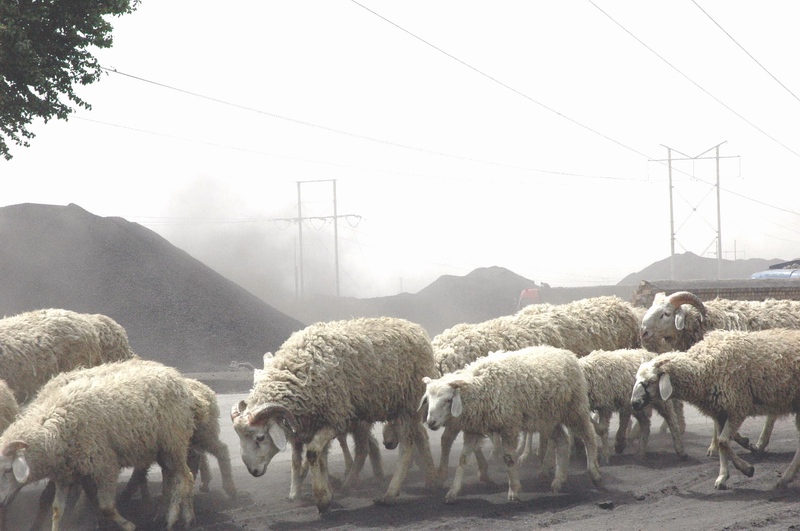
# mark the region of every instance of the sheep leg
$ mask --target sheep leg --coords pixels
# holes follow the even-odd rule
[[[639,449],[638,453],[641,459],[646,457],[647,448],[649,440],[649,436],[651,431],[651,418],[648,412],[642,411],[635,412],[634,410],[633,415],[636,420],[639,427]]]
[[[191,471],[196,480],[198,469],[201,481],[199,490],[202,492],[209,492],[209,486],[212,475],[211,477],[210,467],[206,453],[202,451],[192,451],[190,448],[190,453],[198,453],[198,460],[197,469],[192,469]]]
[[[237,491],[233,477],[231,462],[229,452],[227,445],[220,440],[209,440],[205,445],[205,450],[216,458],[222,479],[223,489],[231,498],[236,497]],[[202,475],[202,467],[201,472]]]
[[[519,476],[518,465],[516,461],[516,447],[519,436],[519,432],[513,432],[505,431],[500,434],[500,442],[503,452],[502,457],[507,467],[507,471],[509,484],[508,497],[508,501],[519,501],[519,494],[521,487],[521,482]]]
[[[52,530],[56,531],[60,528],[60,524],[65,512],[66,502],[68,497],[70,486],[69,484],[65,484],[58,482],[50,482],[55,484],[52,501]]]
[[[763,452],[769,444],[771,436],[777,417],[776,415],[768,415],[766,419],[758,440],[755,446],[750,448],[752,452]]]
[[[47,484],[40,495],[37,512],[34,518],[34,521],[30,528],[31,531],[37,531],[41,529],[46,520],[53,503],[56,487],[54,480],[48,480]],[[0,529],[6,529],[3,525]]]
[[[489,466],[488,462],[483,453],[480,447],[476,447],[475,452],[476,461],[478,466],[479,472],[479,481],[485,483],[493,483],[489,476],[488,471]]]
[[[532,452],[532,447],[533,433],[529,431],[523,431],[521,438],[521,442],[517,449],[518,461],[517,459],[518,464],[525,462],[529,459]]]
[[[454,479],[450,489],[445,497],[445,503],[450,504],[454,503],[462,488],[465,470],[469,457],[476,450],[481,438],[481,434],[469,432],[464,432],[463,439],[463,447],[456,470]]]
[[[354,460],[350,451],[347,440],[347,433],[337,436],[337,440],[340,446],[343,455],[345,466],[345,477],[349,477],[353,466]],[[355,454],[356,452],[356,459],[358,455],[358,450],[357,448],[358,442],[356,439],[355,443],[356,447]],[[354,438],[355,440],[355,433]]]
[[[372,425],[370,422],[369,426],[368,449],[369,458],[374,477],[382,481],[384,478],[384,474],[382,466],[382,459],[379,445],[376,439],[371,433]]]
[[[115,483],[109,482],[98,483],[93,478],[87,477],[81,477],[81,484],[85,493],[87,498],[99,513],[103,517],[114,522],[122,529],[126,531],[133,531],[136,526],[131,522],[120,515],[116,508],[115,501]],[[58,497],[58,492],[56,492],[56,497]]]
[[[631,415],[630,408],[618,411],[618,429],[615,436],[615,444],[614,449],[616,454],[622,454],[626,447]],[[608,464],[610,451],[608,441],[608,437],[611,417],[612,415],[611,411],[605,411],[600,414],[600,426],[602,433],[599,433],[602,445],[602,449],[601,453],[604,464]]]
[[[715,418],[714,421],[714,430],[712,435],[712,439],[709,447],[707,451],[707,456],[712,456],[719,453],[719,446],[718,442],[719,434],[721,430],[721,427]]]
[[[147,485],[148,479],[147,480],[148,468],[143,467],[134,469],[124,489],[118,499],[123,502],[128,502],[139,489],[144,501],[149,501],[150,497],[149,493],[149,489]]]
[[[311,473],[312,483],[312,492],[320,515],[329,509],[332,497],[332,493],[328,476],[327,461],[327,454],[330,443],[337,435],[332,428],[323,428],[317,432],[308,444],[306,448],[306,456]]]
[[[298,438],[291,441],[292,446],[291,467],[291,477],[290,490],[288,498],[290,500],[295,500],[298,496],[304,478],[308,470],[308,463],[303,461],[302,455],[303,449],[303,444]]]
[[[179,457],[179,455],[168,455],[158,461],[162,469],[163,483],[163,498],[167,502],[166,517],[167,530],[172,530],[179,517],[187,527],[194,521],[193,499],[192,501],[194,479],[186,461],[185,455]],[[98,501],[102,513],[105,493],[101,497],[98,487]],[[112,491],[111,496],[112,508],[113,506],[114,496]]]
[[[540,467],[539,473],[537,475],[538,478],[545,478],[554,472],[555,468],[557,465],[557,458],[556,453],[558,449],[548,435],[546,431],[542,430],[539,433],[539,445],[538,452],[540,457],[539,461]]]
[[[418,460],[422,461],[426,479],[426,488],[433,488],[438,484],[436,467],[432,456],[428,434],[423,424],[416,418],[410,419],[413,447],[410,452],[411,456],[416,455]],[[410,463],[411,459],[409,457],[409,464],[407,468],[410,468]]]
[[[734,435],[738,433],[738,429],[741,425],[744,419],[733,418],[729,417],[726,419],[724,415],[720,415],[718,418],[719,425],[724,425],[718,437],[718,441],[720,458],[720,473],[715,483],[715,488],[721,490],[727,489],[727,480],[729,476],[728,460],[732,461],[736,468],[748,477],[752,477],[754,473],[754,467],[742,459],[731,450],[731,441]]]
[[[599,470],[595,431],[588,410],[577,409],[577,417],[572,422],[573,426],[567,426],[572,432],[574,436],[583,441],[584,448],[587,460],[587,470],[594,485],[599,486],[601,482],[601,474]]]
[[[800,448],[799,446],[790,464],[780,478],[774,488],[785,488],[794,478],[800,468]],[[800,432],[800,415],[795,415],[795,423],[799,434]]]
[[[374,500],[380,504],[388,504],[394,501],[399,494],[403,482],[410,468],[415,451],[419,453],[420,457],[425,462],[426,486],[430,488],[438,483],[436,470],[430,450],[427,434],[422,424],[415,415],[410,418],[404,419],[397,425],[400,429],[399,459],[394,474],[382,499]]]
[[[447,478],[449,469],[449,456],[454,442],[459,433],[458,429],[451,427],[451,425],[445,425],[444,431],[442,435],[440,444],[441,448],[440,461],[438,469],[438,480],[439,484],[443,483]]]
[[[681,420],[683,409],[683,402],[676,400],[669,400],[665,402],[655,404],[656,409],[668,425],[673,441],[673,446],[676,453],[682,460],[689,457],[685,451],[682,438],[685,430],[685,421],[682,429],[681,425]],[[682,414],[677,413],[679,408]],[[680,403],[680,408],[678,406]]]
[[[552,492],[560,492],[568,478],[570,457],[570,447],[568,438],[563,425],[558,423],[551,431],[548,440],[548,445],[554,446],[555,464],[554,478],[551,484],[551,488]]]
[[[602,464],[606,465],[609,463],[610,449],[608,439],[611,415],[611,412],[599,411],[595,420],[594,414],[591,418],[595,432],[600,439],[601,448],[600,449],[600,457]],[[617,440],[619,441],[621,429],[617,433]],[[624,441],[622,445],[624,446]]]
[[[354,449],[355,459],[351,458],[349,468],[346,463],[346,470],[345,479],[342,486],[343,489],[347,489],[353,486],[357,483],[360,473],[364,466],[369,449],[369,442],[371,423],[356,421],[352,427],[352,431],[354,442]]]
[[[528,432],[524,430],[520,435],[517,446],[515,452],[519,463],[519,460],[527,448],[527,440]]]

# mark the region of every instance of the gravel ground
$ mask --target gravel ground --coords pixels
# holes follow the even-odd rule
[[[686,460],[679,460],[672,449],[670,436],[653,431],[647,460],[641,460],[630,447],[625,454],[612,456],[610,465],[602,467],[603,485],[594,489],[580,459],[573,458],[569,480],[561,494],[549,493],[549,481],[538,478],[533,463],[522,466],[522,502],[507,502],[507,478],[502,463],[490,461],[491,484],[479,484],[474,460],[469,464],[463,493],[456,505],[443,504],[445,490],[427,491],[421,472],[413,467],[396,504],[388,507],[374,505],[373,499],[382,494],[389,482],[375,480],[367,463],[359,485],[346,493],[336,491],[331,510],[320,517],[311,497],[309,479],[305,483],[301,500],[287,501],[290,470],[289,451],[278,454],[263,477],[251,477],[241,462],[238,440],[227,415],[233,405],[246,396],[243,392],[219,394],[223,440],[229,445],[239,496],[232,500],[223,493],[213,457],[211,492],[195,494],[196,529],[220,531],[227,530],[361,529],[390,528],[412,530],[455,529],[461,530],[550,528],[555,529],[650,529],[654,530],[675,529],[800,529],[800,480],[780,492],[772,488],[797,449],[798,435],[792,419],[784,418],[777,423],[768,452],[758,456],[742,449],[737,452],[756,467],[755,477],[747,478],[733,468],[728,491],[714,491],[713,484],[718,472],[718,459],[705,456],[713,423],[687,405]],[[9,529],[27,529],[43,484],[24,488],[9,509]],[[119,509],[142,529],[160,529],[154,521],[157,507],[136,499]],[[95,529],[96,519],[81,500],[66,516],[62,529]],[[332,475],[341,477],[344,468],[341,452],[334,442],[329,461]],[[764,419],[748,419],[741,432],[756,439]],[[393,472],[397,451],[383,451],[385,471]],[[151,472],[151,493],[160,494],[160,476],[156,466]],[[440,432],[430,432],[433,455],[438,461]],[[455,465],[460,447],[460,437],[454,446],[451,464]],[[129,476],[125,472],[120,479],[120,489]],[[112,525],[101,525],[101,529],[113,529]]]

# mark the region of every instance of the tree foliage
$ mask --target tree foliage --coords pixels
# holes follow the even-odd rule
[[[54,117],[67,120],[74,106],[90,109],[90,105],[75,94],[74,89],[77,85],[88,85],[98,80],[104,71],[91,53],[92,47],[109,48],[112,44],[112,26],[106,18],[110,15],[118,16],[132,12],[139,5],[139,0],[0,0],[0,154],[8,160],[12,158],[8,142],[27,147],[34,136],[28,127],[37,117],[47,121]]]

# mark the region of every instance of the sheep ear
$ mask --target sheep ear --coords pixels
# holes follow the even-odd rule
[[[268,431],[273,443],[277,446],[280,451],[284,450],[286,446],[286,438],[285,433],[283,429],[279,424],[279,422],[270,422]]]
[[[681,310],[677,310],[675,314],[674,320],[675,322],[675,326],[677,330],[683,330],[685,326],[685,316],[686,316],[685,312]]]
[[[26,483],[29,477],[30,473],[30,468],[23,454],[14,458],[12,462],[12,469],[14,477],[17,482],[22,484]]]
[[[460,389],[456,388],[453,395],[451,405],[451,415],[456,418],[462,414],[463,410],[463,406],[460,394]]]
[[[424,378],[423,376],[422,382],[426,385],[432,381],[433,380],[429,377],[425,376]]]
[[[266,352],[263,356],[262,358],[264,366],[266,367],[266,366],[272,358],[273,356],[272,352]]]
[[[659,392],[662,400],[668,400],[672,394],[673,390],[670,378],[669,373],[662,373],[659,379]]]

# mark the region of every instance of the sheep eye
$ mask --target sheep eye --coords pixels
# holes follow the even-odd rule
[[[266,436],[265,434],[260,434],[255,437],[256,442],[259,443],[263,442],[265,440]]]

